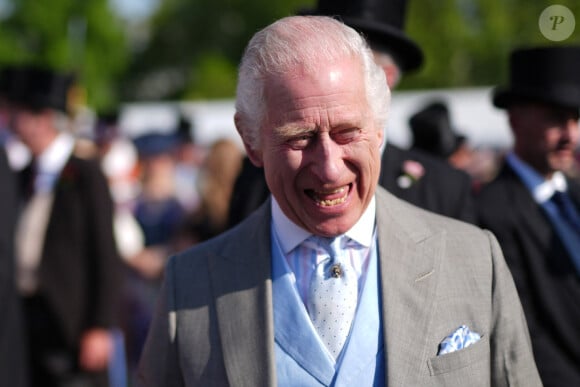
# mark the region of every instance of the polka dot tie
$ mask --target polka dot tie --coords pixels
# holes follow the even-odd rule
[[[339,356],[350,332],[351,325],[355,314],[358,294],[357,277],[346,256],[345,250],[341,249],[341,238],[332,239],[316,237],[312,237],[319,247],[318,251],[326,256],[318,265],[312,275],[308,297],[308,310],[312,321],[321,339],[335,359]]]

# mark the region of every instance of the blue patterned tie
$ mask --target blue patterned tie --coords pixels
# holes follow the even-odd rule
[[[356,309],[358,293],[357,276],[347,259],[347,255],[341,247],[341,238],[332,239],[317,237],[312,237],[321,248],[326,257],[319,263],[312,275],[308,298],[308,310],[312,321],[321,339],[335,359],[339,356],[348,337]]]

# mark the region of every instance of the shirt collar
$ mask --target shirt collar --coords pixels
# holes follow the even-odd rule
[[[546,180],[528,164],[519,158],[515,153],[511,152],[507,157],[507,161],[511,166],[531,193],[537,203],[542,203],[550,199],[553,194],[557,191],[564,192],[567,190],[567,182],[562,172],[557,171],[553,174],[551,179]]]
[[[312,234],[294,223],[284,214],[275,198],[272,196],[271,204],[272,218],[273,226],[279,238],[280,244],[284,254],[287,254],[299,245]],[[376,210],[376,201],[374,195],[368,206],[354,226],[344,234],[358,243],[366,247],[370,247],[373,241],[372,239],[374,230]]]
[[[74,146],[74,139],[70,134],[61,132],[55,139],[37,158],[37,168],[40,173],[46,173],[50,174],[59,173],[72,153]]]

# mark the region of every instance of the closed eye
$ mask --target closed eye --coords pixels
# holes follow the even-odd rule
[[[353,141],[360,137],[362,130],[356,127],[351,128],[332,131],[331,136],[335,142],[341,144],[345,144]]]
[[[304,149],[309,146],[314,139],[316,133],[312,132],[308,132],[310,133],[306,133],[302,134],[289,138],[286,142],[292,149]]]

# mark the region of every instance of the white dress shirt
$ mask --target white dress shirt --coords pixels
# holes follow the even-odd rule
[[[304,251],[300,251],[302,243],[312,234],[292,222],[282,211],[276,199],[272,197],[271,206],[273,227],[286,260],[288,267],[293,274],[292,279],[296,286],[302,300],[306,304],[312,273],[321,257]],[[355,225],[344,234],[346,236],[364,247],[362,255],[356,251],[349,251],[350,262],[357,275],[359,295],[364,286],[370,255],[369,251],[376,237],[374,232],[375,224],[376,203],[374,196],[367,208]]]

